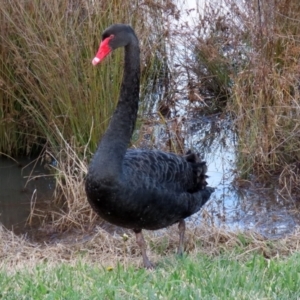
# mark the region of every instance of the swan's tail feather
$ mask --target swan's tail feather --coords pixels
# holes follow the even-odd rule
[[[193,171],[194,177],[193,182],[194,180],[194,185],[193,189],[188,192],[196,192],[203,189],[207,186],[206,178],[209,178],[206,174],[207,170],[207,167],[206,162],[202,161],[199,154],[191,151],[192,150],[188,150],[184,156],[184,157],[188,162],[192,164]]]

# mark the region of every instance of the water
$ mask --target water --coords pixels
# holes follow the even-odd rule
[[[211,222],[218,226],[225,226],[231,229],[252,229],[266,237],[271,238],[278,238],[294,232],[299,223],[298,211],[294,202],[290,198],[288,202],[282,198],[274,187],[262,187],[249,181],[245,187],[238,187],[235,183],[238,173],[236,165],[236,136],[230,128],[230,121],[216,118],[191,135],[192,140],[198,139],[204,135],[203,131],[210,132],[214,136],[214,140],[204,152],[208,167],[208,184],[216,188],[209,203],[205,208],[211,217]],[[217,135],[210,130],[217,131]],[[191,120],[192,124],[196,121]],[[201,117],[198,122],[201,122]]]
[[[54,186],[54,181],[44,164],[40,161],[33,160],[26,158],[21,158],[16,161],[5,157],[0,157],[0,221],[5,227],[18,233],[25,231],[25,225],[31,223],[29,222],[38,219],[36,218],[30,218],[30,213],[34,208],[41,207],[45,208],[51,203]]]

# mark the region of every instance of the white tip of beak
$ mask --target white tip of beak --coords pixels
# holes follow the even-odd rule
[[[94,57],[93,61],[92,59],[92,63],[94,66],[97,65],[100,61],[100,59],[96,57]]]

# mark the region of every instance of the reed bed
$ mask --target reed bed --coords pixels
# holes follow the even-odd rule
[[[1,1],[0,18],[2,24],[0,54],[0,107],[2,116],[0,130],[0,151],[10,155],[31,154],[46,146],[54,156],[60,151],[61,137],[74,144],[79,155],[87,144],[90,151],[94,151],[100,136],[105,130],[118,98],[120,82],[122,77],[122,51],[116,51],[113,55],[114,64],[106,63],[99,68],[92,68],[91,61],[98,48],[103,30],[112,23],[128,23],[137,28],[142,47],[145,51],[142,56],[143,64],[142,95],[152,83],[152,79],[161,69],[163,64],[156,58],[162,55],[159,45],[163,43],[162,34],[163,28],[157,19],[161,18],[163,7],[152,7],[150,2],[141,4],[136,1],[66,1],[51,0],[47,2],[36,0],[31,2],[23,1]],[[151,52],[147,50],[151,43]]]
[[[244,177],[254,174],[260,182],[273,182],[284,195],[293,195],[294,199],[298,199],[300,183],[299,178],[299,143],[300,129],[299,91],[299,68],[300,42],[299,20],[300,12],[298,2],[294,1],[273,2],[269,1],[256,1],[258,2],[245,4],[248,18],[244,23],[247,34],[247,46],[251,49],[247,56],[247,62],[242,70],[238,72],[234,78],[233,93],[230,109],[236,118],[235,125],[239,136],[238,157],[238,163]]]
[[[299,26],[300,12],[297,0],[276,2],[272,1],[239,1],[225,0],[223,1],[205,1],[203,12],[195,22],[186,26],[185,30],[192,35],[185,34],[187,49],[191,49],[192,54],[182,59],[182,64],[187,77],[187,86],[190,102],[202,103],[201,107],[209,106],[212,112],[221,112],[222,116],[230,115],[238,137],[237,157],[238,173],[237,178],[256,180],[257,183],[277,186],[278,191],[287,199],[299,199],[299,145],[300,128],[299,117],[299,73],[300,37]]]

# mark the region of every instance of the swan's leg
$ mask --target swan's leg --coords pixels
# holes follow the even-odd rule
[[[141,250],[142,255],[143,259],[144,267],[148,269],[150,269],[154,268],[153,264],[150,261],[147,256],[146,251],[146,243],[143,236],[142,231],[143,230],[138,229],[134,229],[134,231],[136,235],[136,241]]]
[[[184,244],[184,240],[185,228],[186,228],[184,219],[181,219],[179,222],[178,226],[179,232],[179,244],[177,253],[178,255],[182,255],[183,254]]]

